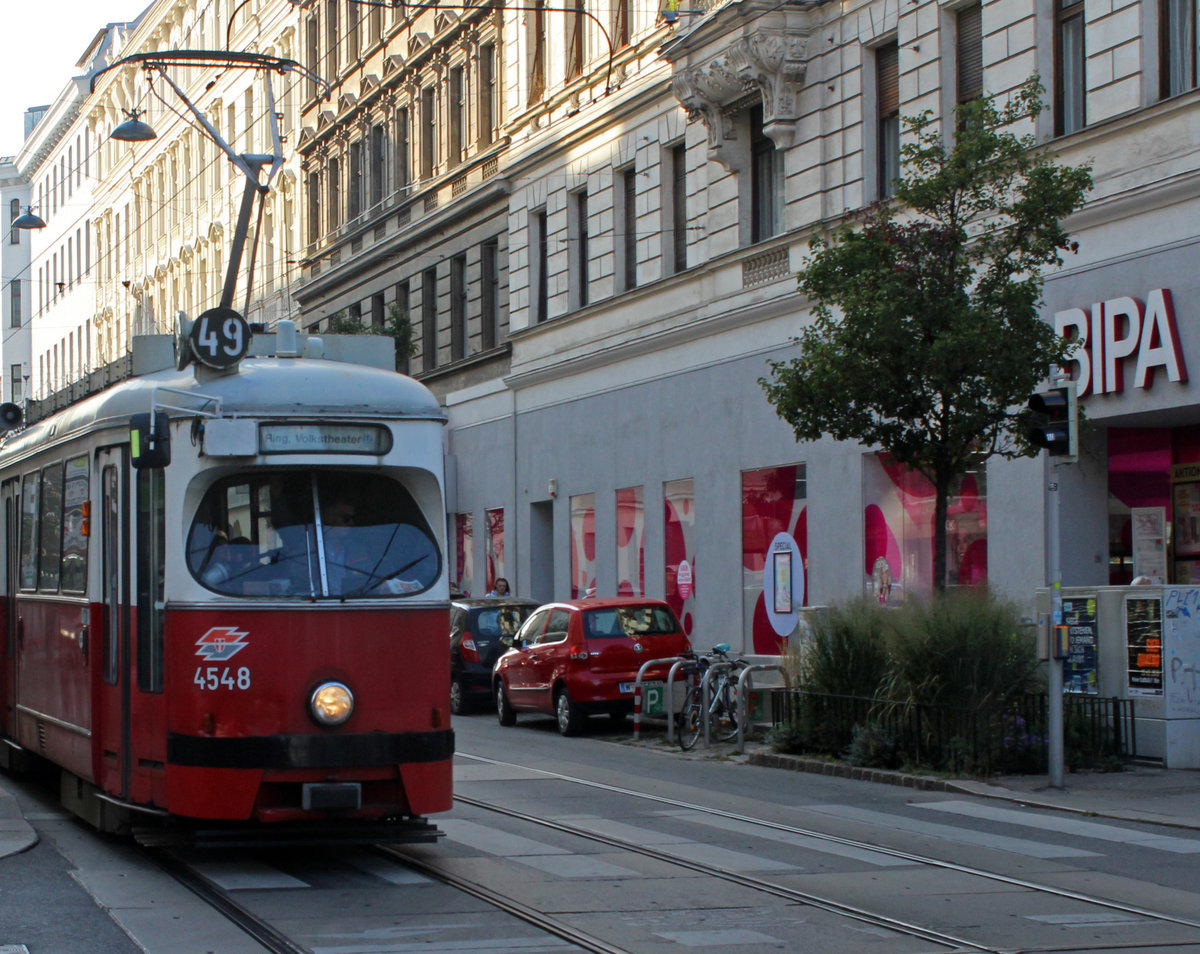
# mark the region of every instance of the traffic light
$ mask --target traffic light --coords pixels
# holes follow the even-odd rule
[[[1023,419],[1024,433],[1030,444],[1046,449],[1050,455],[1072,461],[1078,457],[1078,415],[1075,383],[1069,382],[1030,396]]]

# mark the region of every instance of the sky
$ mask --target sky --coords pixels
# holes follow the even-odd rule
[[[23,116],[27,107],[51,104],[71,77],[82,74],[75,65],[98,31],[108,23],[131,20],[149,5],[150,0],[0,0],[0,34],[5,37],[4,52],[0,59],[0,156],[12,156],[18,152],[24,140]]]

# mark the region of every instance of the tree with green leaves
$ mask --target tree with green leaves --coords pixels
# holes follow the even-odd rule
[[[350,335],[377,334],[391,337],[395,343],[395,368],[399,371],[405,369],[407,360],[415,354],[417,349],[408,312],[395,303],[388,305],[387,317],[382,326],[369,325],[361,319],[348,316],[343,312],[338,312],[328,318],[326,330],[331,334],[346,334]]]
[[[941,593],[946,587],[946,518],[949,494],[956,481],[989,456],[1032,456],[1038,452],[1022,434],[1021,413],[1031,392],[1069,357],[1073,347],[1039,316],[1044,267],[1062,264],[1062,253],[1075,248],[1061,222],[1082,206],[1092,183],[1090,166],[1062,167],[1029,135],[1017,135],[1012,129],[1042,112],[1044,87],[1033,76],[1000,106],[993,95],[958,106],[952,143],[939,132],[931,112],[908,118],[894,200],[870,207],[859,227],[848,225],[812,242],[812,252],[799,274],[799,286],[811,303],[814,321],[799,335],[800,357],[771,363],[771,376],[760,380],[771,403],[801,441],[830,436],[875,447],[925,476],[935,489],[934,588]]]

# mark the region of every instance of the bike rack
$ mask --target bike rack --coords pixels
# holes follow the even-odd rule
[[[756,671],[779,671],[783,678],[785,688],[790,688],[790,681],[787,673],[783,666],[778,664],[747,664],[739,675],[737,686],[738,725],[737,740],[737,750],[740,755],[745,751],[745,730],[748,719],[747,702],[747,694],[743,688],[752,688],[752,683],[751,674]],[[707,708],[705,712],[706,740],[707,746]],[[748,681],[751,685],[743,687]]]
[[[673,743],[677,740],[675,734],[676,720],[674,685],[677,674],[681,668],[692,666],[694,670],[689,669],[687,674],[697,673],[701,670],[697,657],[677,657],[677,661],[670,668],[665,685],[666,699],[666,705],[665,709],[668,721],[667,730],[667,743]]]
[[[646,661],[639,668],[635,682],[634,695],[633,736],[634,741],[640,740],[640,735],[642,708],[642,687],[644,674],[648,668],[670,662],[674,664],[668,674],[668,678],[665,689],[671,699],[670,705],[664,698],[664,707],[668,717],[668,734],[673,723],[673,695],[671,695],[672,679],[677,667],[685,661],[685,657],[674,656]]]
[[[706,748],[711,747],[710,720],[710,709],[712,702],[711,693],[712,689],[711,683],[714,673],[732,668],[732,662],[718,660],[710,661],[701,683],[701,707],[704,742]]]

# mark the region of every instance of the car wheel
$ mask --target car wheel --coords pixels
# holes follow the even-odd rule
[[[462,683],[459,679],[455,678],[451,680],[450,689],[450,710],[453,715],[465,715],[469,710],[469,704],[468,697]]]
[[[558,727],[560,732],[563,736],[571,736],[579,734],[582,728],[585,717],[580,711],[571,698],[567,689],[563,688],[558,691],[555,701],[555,709]]]
[[[499,724],[507,727],[515,725],[516,721],[516,713],[510,705],[504,685],[501,681],[497,681],[495,691],[496,708]]]

